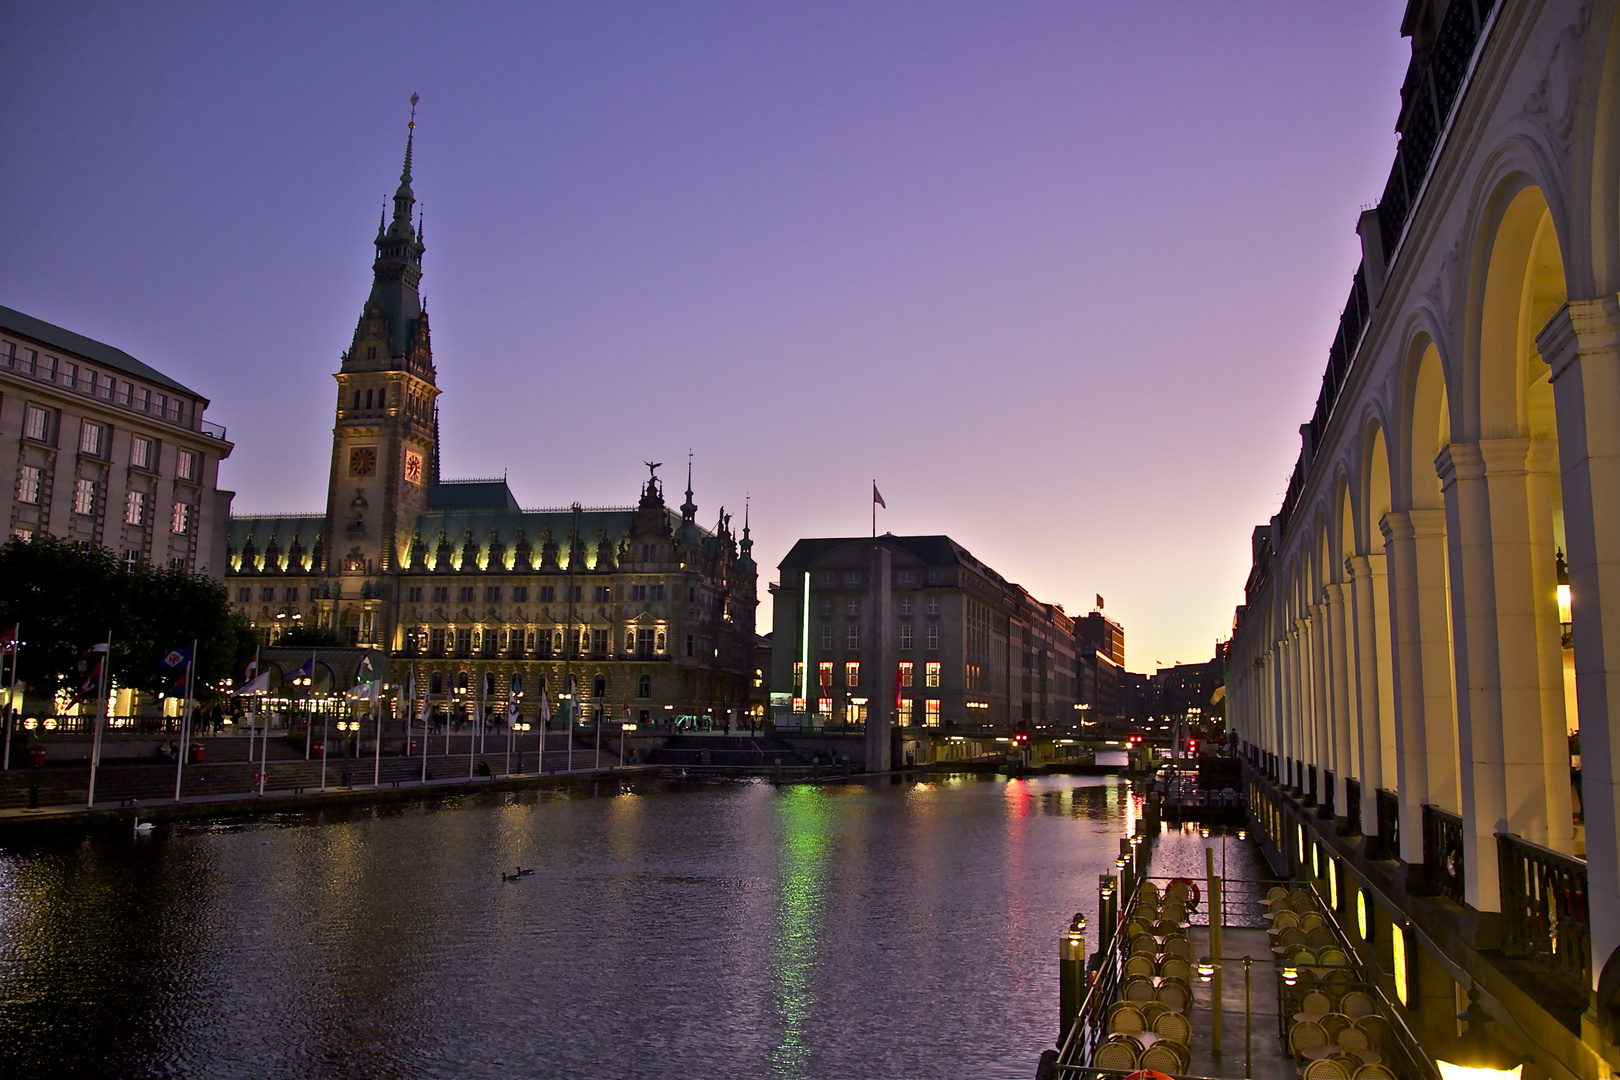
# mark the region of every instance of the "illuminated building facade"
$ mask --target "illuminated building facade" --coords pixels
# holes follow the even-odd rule
[[[390,654],[397,683],[415,661],[418,693],[431,695],[434,711],[463,715],[482,701],[502,716],[510,689],[522,693],[521,712],[532,720],[543,689],[555,714],[562,694],[574,687],[585,719],[604,709],[609,720],[726,725],[746,710],[752,677],[756,576],[746,518],[739,537],[722,509],[712,529],[698,526],[689,472],[684,505],[669,509],[654,469],[632,506],[524,510],[502,479],[442,481],[438,469],[437,389],[428,318],[417,293],[424,247],[419,221],[414,223],[410,141],[391,220],[379,223],[372,289],[339,369],[328,502],[325,514],[234,517],[230,525],[227,583],[237,607],[271,644],[293,625],[327,627],[352,645],[381,647]]]
[[[39,532],[111,549],[126,559],[177,565],[219,576],[224,566],[226,530],[232,493],[217,489],[218,465],[233,450],[222,427],[202,419],[209,401],[123,351],[5,307],[0,307],[0,470],[12,479],[0,493],[8,535],[27,538]]]

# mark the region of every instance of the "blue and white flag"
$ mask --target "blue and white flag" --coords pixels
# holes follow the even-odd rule
[[[158,669],[163,673],[178,671],[192,663],[194,651],[194,645],[188,645],[182,648],[172,649],[162,656]]]

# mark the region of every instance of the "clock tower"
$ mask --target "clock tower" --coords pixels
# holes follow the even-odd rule
[[[392,219],[381,218],[375,241],[374,282],[336,377],[338,387],[326,523],[326,572],[375,576],[395,571],[407,550],[417,517],[428,508],[430,488],[437,480],[437,394],[428,319],[419,295],[423,244],[420,218],[413,228],[412,155],[416,98],[414,94],[403,171],[393,201]]]

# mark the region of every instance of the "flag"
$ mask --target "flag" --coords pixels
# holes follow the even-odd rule
[[[877,488],[874,480],[872,494],[874,503],[879,506],[886,508],[886,503]]]
[[[1104,598],[1099,594],[1095,595],[1096,606],[1099,611],[1104,608]]]
[[[267,693],[269,689],[270,675],[268,670],[250,679],[239,689],[235,692],[236,696],[242,696]],[[253,672],[254,668],[250,664],[249,673]]]
[[[514,691],[509,693],[509,697],[507,715],[507,721],[509,726],[514,725],[518,722],[519,716],[518,694]]]
[[[160,673],[167,673],[180,670],[191,664],[193,659],[194,645],[188,645],[182,648],[172,649],[161,657],[158,669]]]
[[[84,683],[68,702],[67,707],[71,708],[81,702],[92,698],[98,691],[105,656],[103,655],[91,667]],[[102,645],[89,651],[94,652],[98,650],[105,653],[106,646]]]
[[[10,630],[0,631],[0,654],[13,652],[18,647],[18,628],[16,627]]]
[[[313,678],[314,656],[304,662],[299,668],[288,677],[289,682],[304,678]]]
[[[540,719],[543,727],[549,728],[551,720],[551,713],[548,696],[543,688],[541,692],[540,709]]]
[[[379,681],[375,680],[357,684],[346,693],[346,697],[352,700],[363,700],[376,701],[378,697]]]
[[[363,682],[374,681],[376,674],[372,660],[372,656],[368,653],[363,658],[358,670],[357,676],[357,680]]]
[[[248,663],[244,677],[244,683],[252,683],[259,675],[259,661],[256,655],[254,660]]]

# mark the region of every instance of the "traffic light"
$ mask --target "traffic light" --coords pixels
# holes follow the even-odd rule
[[[1024,722],[1020,721],[1013,737],[1014,744],[1020,748],[1027,746],[1029,742],[1029,733]]]

